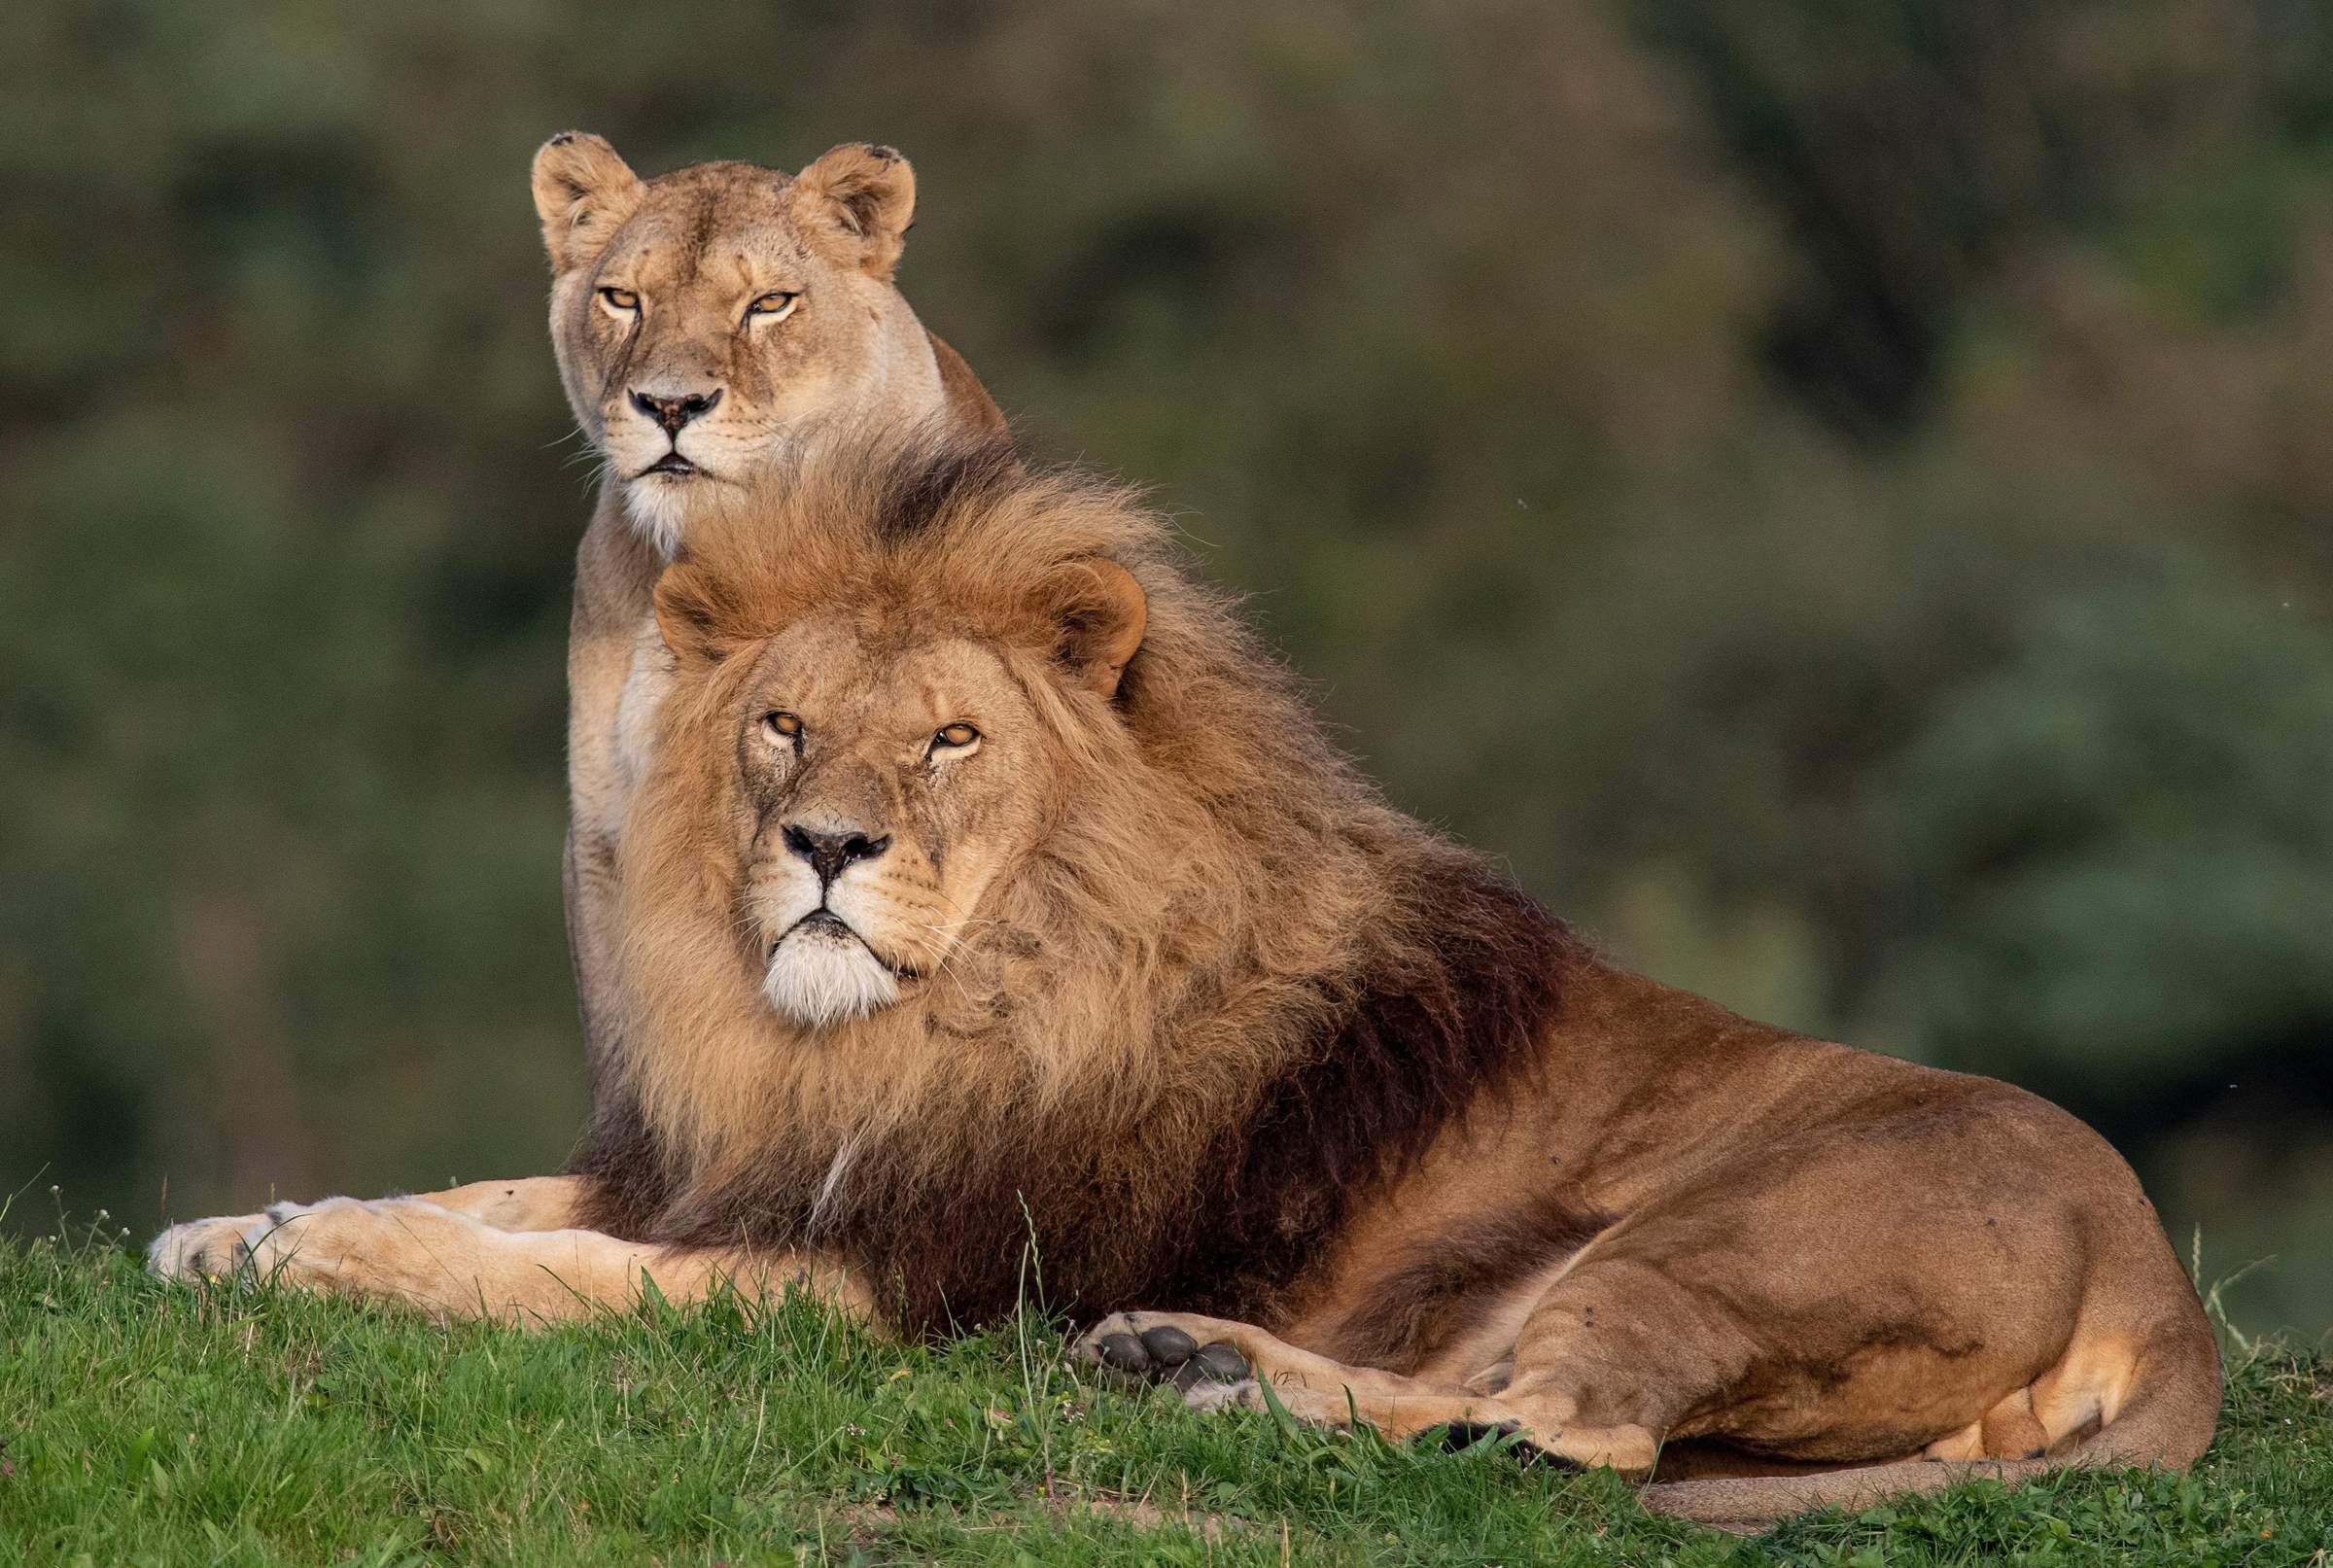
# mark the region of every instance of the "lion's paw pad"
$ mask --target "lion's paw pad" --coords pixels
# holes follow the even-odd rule
[[[1137,1331],[1131,1323],[1122,1327],[1106,1324],[1095,1332],[1085,1347],[1090,1357],[1113,1372],[1156,1381],[1170,1381],[1186,1394],[1202,1385],[1235,1383],[1249,1379],[1252,1371],[1244,1355],[1227,1340],[1201,1344],[1185,1331],[1168,1323]]]

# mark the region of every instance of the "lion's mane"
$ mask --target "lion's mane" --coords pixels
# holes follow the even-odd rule
[[[1575,939],[1482,861],[1396,811],[1329,743],[1286,670],[1217,595],[1179,567],[1159,519],[1127,491],[1078,474],[1031,472],[1003,445],[968,448],[926,434],[869,442],[786,472],[695,535],[660,591],[661,603],[732,656],[684,657],[624,843],[624,1022],[617,1067],[572,1168],[599,1179],[588,1224],[657,1242],[824,1248],[871,1274],[909,1325],[931,1330],[994,1317],[1026,1292],[1087,1312],[1156,1303],[1271,1321],[1366,1190],[1405,1169],[1440,1130],[1533,1065]],[[907,1001],[846,1026],[806,1033],[761,1000],[757,955],[739,932],[740,825],[733,714],[754,644],[810,609],[848,611],[878,636],[984,639],[1037,696],[1049,736],[1050,776],[1028,778],[1052,823],[1036,850],[992,888],[957,954]],[[1148,595],[1148,631],[1111,704],[1077,700],[1049,670],[1065,631],[1046,585],[1096,555],[1127,566]]]

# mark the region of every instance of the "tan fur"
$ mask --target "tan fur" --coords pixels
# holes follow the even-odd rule
[[[569,1228],[577,1217],[581,1183],[578,1177],[563,1175],[476,1182],[421,1196],[431,1202],[475,1219],[495,1229],[513,1232],[551,1231]]]
[[[695,1301],[723,1286],[749,1299],[771,1298],[785,1290],[807,1290],[840,1310],[871,1318],[873,1297],[844,1271],[804,1259],[711,1249],[679,1250],[636,1244],[581,1228],[505,1229],[435,1201],[461,1194],[485,1199],[477,1189],[505,1190],[525,1183],[483,1183],[430,1198],[374,1200],[330,1199],[314,1205],[281,1203],[261,1214],[202,1221],[167,1230],[149,1249],[150,1268],[166,1276],[208,1281],[241,1277],[333,1293],[397,1300],[441,1320],[485,1318],[532,1325],[573,1320],[637,1304],[650,1279],[668,1301]]]
[[[2186,1466],[2206,1447],[2220,1401],[2216,1351],[2199,1305],[2127,1168],[2087,1128],[2011,1087],[1800,1040],[1607,970],[1550,1043],[1566,1061],[1556,1098],[1514,1105],[1492,1132],[1454,1135],[1387,1198],[1320,1274],[1320,1288],[1277,1331],[1175,1312],[1122,1313],[1089,1331],[1080,1350],[1097,1360],[1106,1336],[1168,1326],[1237,1348],[1253,1380],[1194,1390],[1194,1404],[1264,1407],[1261,1380],[1299,1417],[1341,1425],[1357,1417],[1397,1439],[1446,1423],[1510,1430],[1554,1457],[1660,1480],[1643,1494],[1651,1507],[1739,1531],[1822,1505],[1854,1507],[1979,1476],[2015,1482],[2068,1464]],[[1390,1373],[1338,1361],[1360,1314],[1383,1308],[1390,1259],[1447,1248],[1450,1210],[1494,1211],[1549,1185],[1550,1163],[1565,1168],[1566,1199],[1623,1216],[1515,1290],[1474,1293],[1445,1342],[1419,1344]]]
[[[981,433],[1002,430],[1001,415],[962,360],[923,327],[891,280],[915,208],[914,171],[895,151],[856,143],[835,148],[794,176],[742,161],[700,163],[644,182],[603,138],[571,131],[552,138],[536,155],[532,185],[553,276],[549,327],[562,381],[581,431],[608,463],[600,500],[578,552],[569,661],[571,818],[565,878],[571,946],[595,1080],[609,1024],[616,847],[668,668],[649,614],[652,584],[698,513],[835,434],[930,423]],[[715,406],[670,437],[633,402],[633,395],[720,394]],[[749,303],[776,289],[800,295],[783,320],[748,319]],[[670,447],[699,467],[693,477],[643,472]],[[638,296],[638,315],[627,320],[603,307],[597,291],[612,286]]]
[[[895,480],[900,458],[884,448],[802,470],[731,513],[708,513],[655,596],[675,673],[622,843],[621,1051],[609,1064],[607,1102],[631,1116],[595,1124],[574,1214],[711,1272],[749,1258],[865,1281],[863,1307],[915,1330],[1010,1309],[1019,1238],[1035,1235],[1049,1287],[1102,1316],[1079,1353],[1165,1366],[1163,1328],[1237,1352],[1249,1376],[1192,1389],[1198,1405],[1282,1403],[1308,1421],[1364,1420],[1398,1438],[1455,1422],[1511,1428],[1544,1453],[1654,1480],[1649,1504],[1737,1528],[1799,1509],[2067,1464],[2188,1464],[2206,1446],[2218,1411],[2217,1356],[2199,1304],[2128,1167],[2080,1123],[2019,1089],[1793,1036],[1605,964],[1464,854],[1392,810],[1323,740],[1286,679],[1223,607],[1167,559],[1158,523],[1120,492],[988,462]],[[891,977],[895,995],[809,1023],[773,982],[805,933]],[[981,731],[972,752],[936,757],[932,738],[961,720]],[[577,1261],[621,1295],[633,1265]],[[860,848],[818,868],[809,843]],[[802,924],[816,892],[836,925]]]

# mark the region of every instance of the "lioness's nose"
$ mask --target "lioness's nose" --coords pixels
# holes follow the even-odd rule
[[[890,845],[889,835],[871,838],[854,829],[831,830],[813,828],[796,823],[783,828],[783,840],[790,851],[810,863],[822,886],[831,884],[851,863],[880,856]]]
[[[630,401],[638,411],[659,425],[670,435],[678,435],[682,427],[705,414],[717,404],[722,396],[722,389],[716,388],[707,394],[653,394],[635,389],[630,392]]]

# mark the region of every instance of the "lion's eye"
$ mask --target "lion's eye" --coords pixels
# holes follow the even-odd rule
[[[804,728],[802,720],[790,712],[778,711],[766,714],[762,721],[764,732],[774,741],[784,743],[799,749]]]
[[[958,721],[943,727],[934,734],[930,749],[935,752],[946,750],[961,749],[970,746],[980,739],[980,732],[970,724]]]
[[[598,290],[599,298],[608,309],[618,314],[636,314],[639,308],[639,296],[636,292],[612,287],[605,287]]]
[[[800,297],[798,292],[775,291],[757,297],[748,304],[746,314],[748,321],[776,319],[790,313]]]

